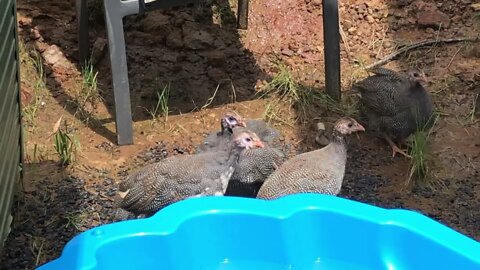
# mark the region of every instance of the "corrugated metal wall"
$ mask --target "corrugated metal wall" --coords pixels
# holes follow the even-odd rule
[[[20,168],[22,155],[21,138],[20,108],[19,97],[19,69],[17,35],[16,9],[15,0],[0,0],[0,251],[9,232],[12,219],[11,214],[11,209],[14,191],[20,177]]]

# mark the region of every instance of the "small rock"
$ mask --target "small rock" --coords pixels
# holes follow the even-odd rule
[[[325,129],[325,124],[321,122],[320,122],[318,123],[317,124],[317,130],[323,130],[323,132],[326,128]]]
[[[368,15],[365,17],[368,23],[373,23],[375,21],[373,17],[370,15]]]
[[[201,31],[196,31],[187,33],[184,37],[185,47],[194,50],[204,49],[211,46],[212,45],[214,40],[213,40],[212,36],[208,33],[200,30]]]
[[[93,45],[92,52],[92,56],[91,58],[94,65],[98,63],[104,56],[106,51],[106,46],[108,42],[105,38],[100,38],[100,37],[96,39]]]
[[[28,17],[23,17],[25,16],[17,15],[19,16],[18,18],[18,22],[20,26],[24,26],[29,25],[32,23],[32,18]]]
[[[293,51],[287,48],[283,49],[282,49],[281,53],[284,55],[288,56],[292,56],[294,53]]]
[[[207,76],[215,82],[220,82],[221,80],[228,79],[229,77],[224,71],[218,68],[213,68],[209,70],[208,69]]]
[[[475,11],[480,11],[480,3],[474,3],[470,5],[473,9]]]
[[[160,30],[163,30],[165,25],[168,25],[170,21],[170,16],[166,15],[162,13],[153,13],[151,14],[147,14],[147,16],[142,20],[142,24],[147,32],[152,32]]]
[[[42,37],[38,29],[36,27],[31,29],[30,30],[30,36],[29,34],[30,39],[35,40],[41,39],[39,40],[42,41]]]
[[[216,50],[211,50],[213,51],[208,51],[203,53],[202,55],[207,58],[207,62],[213,66],[223,66],[225,63],[225,55],[222,51]]]
[[[59,47],[55,45],[50,45],[42,54],[42,55],[47,64],[51,65],[55,67],[69,68],[73,66],[70,62],[65,56]]]
[[[177,48],[182,48],[184,44],[183,41],[181,32],[177,30],[172,30],[174,31],[170,32],[166,38],[166,46],[170,48],[176,49]]]
[[[347,31],[351,34],[353,34],[356,30],[356,28],[354,27],[350,27],[350,29],[349,27]]]
[[[177,52],[171,51],[167,53],[165,53],[162,57],[162,61],[176,63],[178,59],[179,54]]]
[[[456,15],[452,17],[451,20],[451,21],[456,22],[460,22],[462,20],[462,16],[460,15]]]
[[[480,44],[476,43],[471,47],[466,50],[464,56],[468,58],[480,58]]]
[[[388,49],[393,47],[393,42],[386,40],[388,41],[384,41],[383,46],[384,48]]]
[[[194,53],[189,53],[191,54],[186,55],[185,60],[187,60],[189,62],[194,63],[198,63],[201,59],[201,58],[198,54]],[[188,70],[192,70],[190,69],[191,65],[189,66],[184,66],[183,68],[188,71]]]
[[[419,11],[417,14],[417,19],[418,25],[425,28],[430,27],[436,30],[438,30],[440,27],[447,28],[450,26],[450,20],[449,16],[439,10],[436,6],[432,5],[427,5],[424,10]]]
[[[397,9],[399,10],[394,10],[393,15],[394,17],[398,18],[402,18],[406,17],[408,13],[407,14],[407,10],[403,9]]]
[[[183,39],[185,47],[193,50],[197,50],[204,49],[213,45],[215,39],[208,32],[199,29],[199,27],[195,24],[190,22],[186,22],[182,28]]]
[[[21,87],[20,90],[21,103],[25,106],[31,103],[32,98],[32,94],[26,89],[24,88],[26,87]]]

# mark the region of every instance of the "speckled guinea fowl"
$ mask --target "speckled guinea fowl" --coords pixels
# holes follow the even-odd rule
[[[316,193],[331,194],[335,195],[339,193],[342,185],[347,157],[346,143],[344,137],[353,132],[362,131],[366,130],[358,123],[353,118],[345,117],[338,120],[335,124],[331,142],[326,146],[317,150],[300,154],[288,160],[269,176],[258,192],[257,198],[264,199],[275,199],[286,195],[298,193]]]
[[[400,143],[413,133],[418,128],[427,127],[434,122],[433,111],[433,104],[430,95],[420,83],[426,81],[424,73],[417,70],[411,70],[406,74],[399,73],[389,69],[383,68],[378,68],[371,70],[373,75],[355,84],[354,89],[360,90],[361,96],[362,111],[368,120],[367,129],[378,133],[385,138],[392,148],[394,157],[396,152],[409,157],[405,152],[398,147],[393,141],[400,142]]]
[[[271,127],[263,120],[261,119],[249,119],[245,121],[246,125],[247,128],[258,135],[261,140],[272,147],[279,148],[281,147],[280,138],[281,138],[281,134],[278,130]]]
[[[232,131],[235,127],[245,127],[246,125],[241,116],[234,112],[228,112],[221,118],[220,122],[221,126],[221,130],[217,132],[212,132],[207,136],[199,147],[198,147],[196,152],[199,153],[210,151],[215,151],[219,149],[227,147],[231,139]]]
[[[270,147],[268,145],[263,148],[247,149],[240,154],[239,160],[235,168],[235,170],[229,182],[225,195],[231,196],[252,197],[256,197],[258,191],[266,178],[278,168],[286,159],[286,155],[278,149]]]
[[[232,128],[237,127],[247,127],[251,131],[258,135],[262,142],[279,149],[282,147],[280,140],[281,135],[279,131],[271,127],[264,121],[260,119],[250,119],[245,121],[238,113],[232,112],[228,112],[221,118],[221,131],[210,133],[204,140],[197,150],[198,153],[209,151],[215,151],[220,148],[225,147],[227,144],[232,133]]]
[[[194,155],[179,155],[168,158],[154,164],[151,164],[130,175],[124,182],[119,185],[119,194],[122,199],[119,204],[120,207],[137,215],[145,214],[146,216],[153,214],[162,208],[170,204],[189,197],[213,195],[224,195],[230,178],[234,171],[234,168],[238,160],[242,150],[265,146],[254,133],[247,131],[235,132],[235,129],[228,149],[203,153]]]

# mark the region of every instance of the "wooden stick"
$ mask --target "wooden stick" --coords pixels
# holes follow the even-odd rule
[[[427,40],[405,46],[376,62],[365,67],[366,70],[370,69],[383,65],[401,55],[402,54],[414,49],[422,47],[428,46],[439,43],[440,44],[446,44],[462,42],[476,42],[480,41],[480,40],[479,36],[475,38],[455,38],[449,39],[431,40]]]

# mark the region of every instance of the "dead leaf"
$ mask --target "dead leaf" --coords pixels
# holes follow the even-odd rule
[[[53,128],[52,132],[47,138],[53,137],[52,136],[56,133],[57,133],[60,127],[63,117],[63,115],[62,115],[55,124]]]

